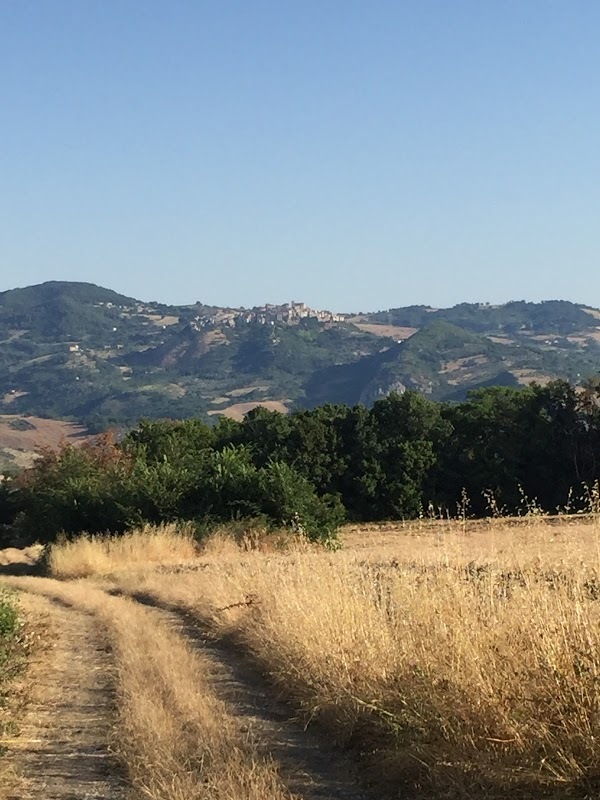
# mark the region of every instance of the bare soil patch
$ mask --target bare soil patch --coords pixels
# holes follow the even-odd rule
[[[489,358],[483,354],[476,355],[463,357],[452,361],[445,362],[440,371],[442,373],[449,373],[471,367],[480,366],[488,362]]]
[[[268,390],[269,386],[257,386],[241,387],[226,393],[230,397],[234,398],[241,397],[256,391],[264,392]]]
[[[158,314],[149,314],[145,316],[157,326],[163,326],[167,327],[179,323],[179,316],[167,315],[163,316]]]
[[[517,343],[515,339],[505,335],[491,336],[491,335],[486,337],[486,338],[495,343],[503,345],[513,344]]]
[[[553,380],[553,377],[546,374],[524,369],[513,369],[511,371],[521,385],[528,385],[533,382],[535,382],[542,386],[546,385]]]
[[[590,315],[596,318],[596,319],[600,319],[600,310],[588,307],[583,307],[583,310]]]
[[[204,344],[208,347],[213,346],[224,344],[229,344],[229,341],[223,332],[218,330],[208,331],[208,332],[204,334],[203,339]]]
[[[29,394],[29,392],[23,391],[14,391],[8,392],[2,397],[2,402],[5,404],[9,404],[13,402],[19,398],[25,396]]]

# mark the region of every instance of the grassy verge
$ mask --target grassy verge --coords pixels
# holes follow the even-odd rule
[[[24,628],[15,596],[7,590],[0,587],[0,798],[4,797],[14,784],[12,770],[3,760],[7,741],[13,738],[18,732],[18,722],[22,701],[21,694],[14,691],[15,681],[25,667],[28,649],[31,643]]]
[[[0,588],[0,707],[2,712],[6,712],[10,704],[8,700],[10,696],[12,682],[24,665],[27,644],[15,596],[7,590]],[[12,724],[9,714],[7,719],[3,719],[5,713],[0,713],[0,730],[4,734]]]

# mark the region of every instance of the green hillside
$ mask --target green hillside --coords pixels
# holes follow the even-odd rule
[[[402,326],[422,327],[433,322],[444,321],[473,332],[484,333],[499,332],[514,334],[522,332],[535,333],[552,333],[564,335],[595,326],[595,318],[583,306],[567,301],[553,300],[539,303],[515,301],[502,305],[478,304],[463,303],[447,309],[435,309],[424,306],[411,306],[366,315],[371,321]]]
[[[487,385],[515,385],[564,377],[576,382],[600,371],[600,311],[561,300],[541,303],[512,302],[502,306],[462,304],[446,310],[415,306],[353,316],[308,309],[300,303],[244,309],[207,306],[201,303],[178,307],[140,301],[88,283],[52,282],[0,293],[0,413],[55,417],[84,423],[94,430],[134,424],[141,417],[240,416],[254,403],[269,403],[283,410],[332,402],[369,404],[390,392],[414,388],[435,399],[462,399],[470,389]]]

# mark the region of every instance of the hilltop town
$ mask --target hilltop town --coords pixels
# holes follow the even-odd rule
[[[304,319],[312,319],[321,323],[338,323],[347,321],[351,315],[335,313],[328,310],[314,310],[302,302],[291,301],[283,304],[267,304],[250,308],[241,307],[235,308],[205,306],[199,302],[194,305],[177,307],[181,315],[168,317],[169,324],[190,318],[190,314],[200,306],[203,311],[191,318],[191,327],[197,330],[226,326],[234,328],[238,325],[256,323],[266,325],[279,323],[293,325]],[[156,322],[157,318],[155,305],[147,303],[121,304],[108,301],[103,301],[93,304],[97,308],[104,308],[108,310],[117,310],[122,318],[134,315],[143,315]],[[168,326],[163,324],[163,328]]]
[[[280,323],[294,325],[305,319],[313,319],[322,323],[336,323],[345,321],[346,315],[333,313],[327,310],[313,310],[304,303],[292,301],[281,305],[268,304],[247,309],[242,307],[237,309],[220,308],[210,313],[195,316],[191,323],[192,327],[197,330],[213,327],[229,326],[233,328],[241,324],[259,323],[264,325]]]

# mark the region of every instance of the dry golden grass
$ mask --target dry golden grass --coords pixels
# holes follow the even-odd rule
[[[70,540],[63,540],[51,546],[48,555],[48,571],[54,577],[60,579],[84,578],[92,575],[107,574],[120,570],[134,569],[151,564],[171,564],[184,562],[196,558],[197,550],[192,534],[173,525],[155,527],[150,526],[118,536],[112,535],[86,535]]]
[[[418,562],[433,566],[441,564],[465,564],[473,561],[491,564],[500,569],[523,567],[568,565],[574,568],[581,564],[587,568],[600,566],[600,532],[599,519],[593,515],[549,517],[531,515],[523,517],[457,521],[425,519],[406,523],[386,523],[357,526],[348,524],[342,531],[342,540],[345,550],[354,552],[362,559],[373,562],[393,559],[406,563]]]
[[[157,611],[146,608],[126,598],[111,597],[83,582],[61,584],[48,578],[13,579],[12,583],[20,589],[44,595],[95,615],[106,629],[116,661],[116,688],[118,708],[118,722],[113,746],[120,756],[137,796],[158,800],[285,800],[290,797],[283,787],[273,764],[259,754],[250,734],[241,730],[228,705],[218,697],[212,677],[213,665],[209,657],[189,647],[179,634],[168,626]]]
[[[310,718],[319,718],[338,738],[367,753],[396,793],[402,784],[417,797],[596,797],[600,780],[600,630],[599,524],[595,520],[555,523],[536,519],[517,525],[495,520],[494,525],[420,524],[376,532],[346,531],[346,549],[336,553],[295,552],[284,554],[227,549],[223,544],[201,555],[201,564],[178,570],[176,582],[168,572],[134,572],[114,578],[122,590],[147,592],[166,602],[190,610],[214,634],[232,636]]]
[[[393,338],[397,340],[404,340],[415,334],[418,330],[418,328],[402,326],[389,325],[374,323],[367,323],[358,321],[353,323],[358,329],[379,336]]]
[[[7,447],[19,450],[38,451],[43,447],[58,447],[62,442],[67,441],[77,443],[84,441],[87,437],[87,429],[83,426],[57,420],[26,416],[27,421],[31,427],[26,430],[16,430],[9,425],[22,418],[18,415],[0,414],[0,447]]]

